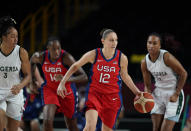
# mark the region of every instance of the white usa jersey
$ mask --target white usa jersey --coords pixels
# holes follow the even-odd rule
[[[155,80],[155,86],[161,88],[170,88],[175,89],[176,87],[177,81],[177,77],[175,72],[164,63],[164,54],[168,51],[160,49],[160,53],[156,61],[154,62],[151,61],[149,57],[149,54],[146,55],[146,64],[147,68],[151,73],[153,76]]]
[[[4,55],[0,49],[0,90],[10,90],[10,87],[11,89],[13,85],[19,84],[21,80],[20,77],[21,62],[19,52],[20,52],[19,49],[20,51],[20,46],[16,45],[12,52],[8,55]]]

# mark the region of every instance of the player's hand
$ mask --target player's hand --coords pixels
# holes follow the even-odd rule
[[[19,84],[17,85],[13,85],[13,87],[11,89],[11,93],[15,95],[17,95],[20,91],[22,88]]]
[[[179,96],[175,93],[170,97],[170,102],[176,102],[177,101]]]
[[[63,77],[63,75],[61,74],[55,74],[55,80],[57,81],[61,81]]]
[[[41,86],[39,82],[37,81],[31,81],[28,86],[30,90],[31,93],[34,94],[39,94],[39,91],[38,90]]]
[[[138,100],[141,96],[142,94],[143,96],[143,92],[139,91],[139,93],[138,91],[134,99],[134,100]]]
[[[71,92],[67,92],[67,90],[65,86],[65,83],[60,82],[60,83],[57,89],[57,94],[63,98],[64,100],[65,96],[66,96],[70,94],[71,94]]]

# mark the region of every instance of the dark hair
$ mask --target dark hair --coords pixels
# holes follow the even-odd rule
[[[155,36],[159,38],[160,42],[161,45],[163,43],[162,40],[163,42],[162,37],[159,33],[155,32],[151,32],[153,33],[150,33],[148,37],[153,36]]]
[[[100,32],[100,34],[102,38],[103,39],[104,39],[108,36],[107,35],[113,32],[116,32],[114,30],[105,28],[101,30],[103,31]]]
[[[59,41],[60,43],[60,41],[59,37],[55,36],[50,36],[47,41],[47,46],[49,46],[51,42],[55,41]]]
[[[9,33],[10,32],[8,32],[11,27],[17,28],[16,27],[16,21],[12,18],[9,16],[3,16],[5,17],[1,17],[0,20],[0,37],[5,36]]]

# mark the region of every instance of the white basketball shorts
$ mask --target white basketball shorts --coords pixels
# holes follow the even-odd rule
[[[184,94],[182,89],[181,92],[177,101],[175,102],[170,102],[169,100],[172,95],[175,91],[176,90],[163,89],[159,88],[155,88],[155,89],[152,94],[154,98],[155,103],[154,107],[151,112],[151,114],[164,114],[164,118],[167,119],[177,122],[179,121],[180,116],[183,109],[184,103]]]
[[[4,90],[0,90],[1,94],[0,92],[0,109],[3,109],[6,113],[7,116],[16,120],[20,121],[21,119],[24,108],[23,106],[24,106],[23,90],[21,90],[19,94],[15,95],[10,94],[10,91]]]

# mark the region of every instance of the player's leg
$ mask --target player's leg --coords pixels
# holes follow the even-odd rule
[[[185,126],[183,129],[183,131],[191,131],[191,123],[188,119]]]
[[[153,127],[153,131],[160,131],[161,127],[164,117],[164,115],[162,114],[152,114],[151,116]]]
[[[6,114],[4,110],[0,108],[0,131],[3,131],[4,128],[6,128]]]
[[[86,111],[85,118],[86,116],[86,123],[85,127],[83,131],[95,131],[96,127],[97,120],[98,116],[98,112],[95,110],[89,109],[91,110]]]
[[[164,119],[161,127],[161,131],[172,131],[174,126],[176,122],[171,120],[165,119]]]
[[[176,122],[178,122],[183,109],[184,101],[184,94],[182,90],[177,101],[175,102],[169,102],[169,99],[167,99],[168,103],[166,106],[166,109],[164,119],[161,127],[161,131],[166,131],[164,130],[172,131],[174,127]]]
[[[20,121],[18,120],[16,120],[10,117],[7,117],[7,129],[6,127],[7,131],[17,131],[20,125]]]
[[[40,131],[40,124],[38,119],[35,119],[31,120],[30,124],[31,130],[32,131]]]
[[[77,112],[78,98],[78,94],[76,88],[77,87],[73,84],[72,83],[69,89],[69,87],[67,88],[69,92],[73,92],[69,95],[68,95],[63,99],[60,97],[58,97],[59,99],[60,106],[58,110],[58,112],[62,112],[63,113],[65,117],[64,117],[66,125],[69,130],[70,131],[79,131],[77,124]]]
[[[31,131],[30,128],[30,121],[26,121],[22,120],[21,119],[19,128],[23,130],[24,131]]]
[[[24,104],[23,99],[23,95],[22,93],[24,92],[20,92],[19,94],[9,98],[7,98],[7,108],[6,112],[7,118],[7,126],[6,131],[17,131],[20,125],[21,117],[22,119],[23,110],[23,106]]]
[[[46,131],[53,131],[53,123],[55,115],[55,114],[57,107],[55,104],[48,104],[44,106],[43,111],[43,130]]]
[[[114,131],[112,129],[107,126],[103,123],[102,124],[102,131]]]
[[[72,118],[72,119],[65,116],[65,119],[66,125],[69,130],[70,131],[79,131],[78,127],[77,126],[77,119],[76,118]]]

